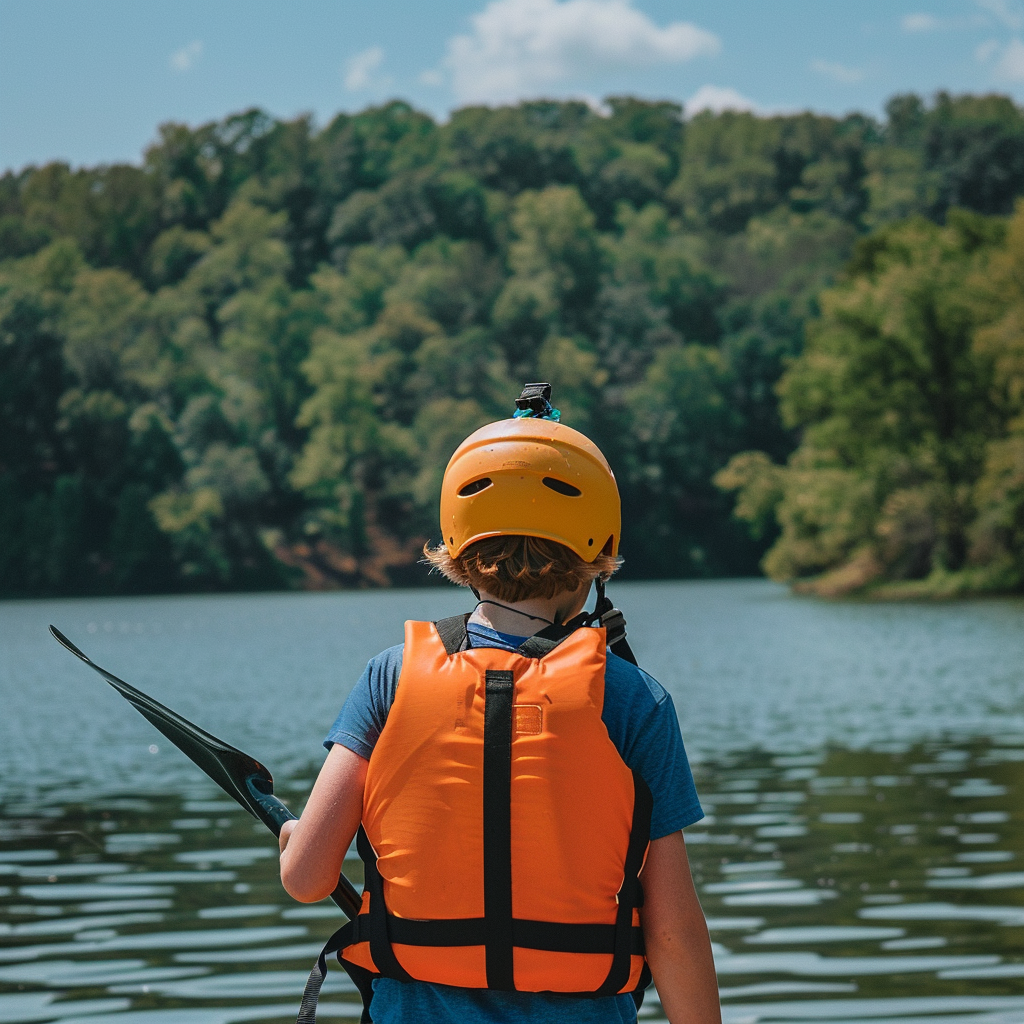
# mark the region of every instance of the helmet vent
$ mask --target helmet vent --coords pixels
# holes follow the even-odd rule
[[[463,486],[458,492],[459,496],[466,497],[471,496],[491,486],[492,481],[489,477],[484,477]]]
[[[549,488],[565,496],[576,497],[581,495],[582,491],[573,485],[556,478],[548,477],[544,477],[541,482]]]

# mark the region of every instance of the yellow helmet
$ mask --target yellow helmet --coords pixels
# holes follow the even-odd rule
[[[551,395],[548,385],[528,385],[518,403],[520,416],[487,424],[473,433],[457,448],[446,469],[442,485],[440,510],[443,538],[450,555],[455,558],[476,541],[495,536],[524,535],[547,539],[563,545],[590,563],[603,551],[615,556],[618,550],[621,523],[620,500],[614,476],[600,449],[583,434],[543,415],[544,410],[557,417],[546,400]]]

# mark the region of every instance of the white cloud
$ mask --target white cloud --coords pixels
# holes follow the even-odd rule
[[[850,68],[838,63],[816,60],[811,63],[812,70],[831,78],[842,84],[854,84],[861,81],[864,77],[864,73],[861,69]]]
[[[933,15],[926,13],[915,13],[904,16],[901,23],[904,31],[910,33],[920,33],[934,31],[940,27],[940,22]]]
[[[380,46],[373,46],[357,54],[346,63],[344,78],[345,88],[350,91],[357,91],[367,88],[371,83],[372,74],[381,64],[385,53]]]
[[[435,87],[443,84],[444,78],[441,72],[435,69],[428,69],[421,72],[418,77],[420,82],[425,85]]]
[[[507,102],[543,92],[560,83],[602,72],[645,69],[656,63],[679,63],[720,51],[720,40],[714,35],[690,23],[678,21],[660,28],[627,0],[494,0],[472,18],[472,32],[449,40],[446,62],[451,72],[454,92],[459,102]]]
[[[1016,30],[1024,26],[1024,18],[1021,14],[1020,9],[1005,0],[976,0],[977,5],[991,14],[1006,27],[1012,30]]]
[[[981,63],[987,63],[1000,50],[1000,45],[998,41],[994,39],[989,39],[981,43],[975,48],[974,53],[975,58]]]
[[[203,52],[203,44],[201,40],[195,40],[170,55],[169,64],[172,70],[184,73],[192,69],[200,58]]]
[[[998,78],[1008,81],[1019,82],[1024,81],[1024,43],[1015,37],[1009,43],[1004,50],[995,67],[995,73]]]
[[[720,113],[726,110],[745,111],[752,111],[757,109],[756,105],[733,88],[716,86],[708,84],[701,87],[696,92],[685,104],[685,116],[690,117],[703,111],[710,111],[714,113]]]

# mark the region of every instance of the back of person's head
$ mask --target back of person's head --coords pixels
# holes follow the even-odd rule
[[[440,516],[444,542],[433,549],[424,548],[428,563],[452,582],[488,593],[501,601],[514,602],[536,597],[547,598],[578,589],[598,578],[607,579],[619,566],[618,547],[621,524],[620,499],[612,470],[598,447],[581,433],[559,422],[559,413],[549,405],[550,386],[539,384],[525,387],[515,417],[491,423],[474,432],[459,446],[448,464],[442,485]]]

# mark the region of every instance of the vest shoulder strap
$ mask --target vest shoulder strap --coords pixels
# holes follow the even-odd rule
[[[553,624],[528,638],[518,647],[517,652],[527,657],[539,659],[548,654],[573,633],[575,629],[570,625]]]
[[[468,613],[437,620],[433,624],[448,656],[467,650],[469,646],[467,624],[469,617]],[[568,626],[557,625],[548,627],[544,630],[526,639],[516,652],[530,658],[541,658],[547,654],[571,634],[574,630]]]
[[[442,619],[434,622],[434,626],[448,655],[453,655],[468,648],[468,634],[466,626],[469,617],[468,613]]]
[[[539,659],[547,655],[580,627],[573,619],[572,623],[551,625],[527,639],[517,648],[516,652],[528,658]],[[469,617],[468,613],[435,621],[433,624],[448,656],[464,651],[469,648],[467,624]],[[635,665],[636,661],[626,643],[623,628],[621,636],[610,644],[612,651]],[[621,613],[615,612],[621,619]]]

